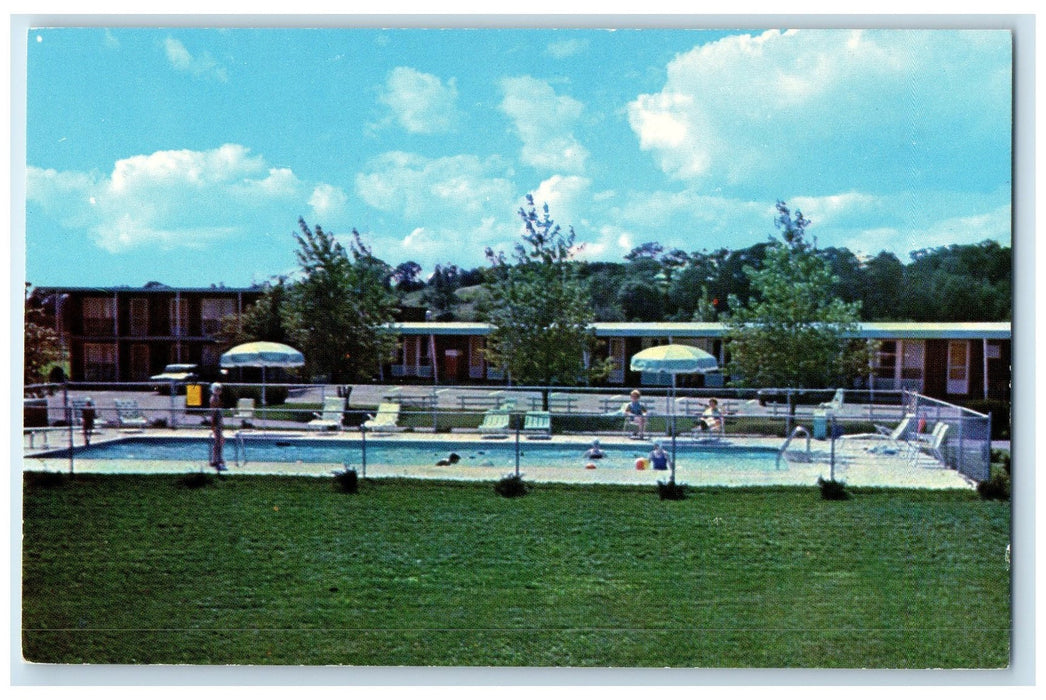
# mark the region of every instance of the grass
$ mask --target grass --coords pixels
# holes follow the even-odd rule
[[[538,485],[524,498],[501,498],[489,484],[361,479],[358,495],[339,493],[328,479],[225,476],[199,488],[182,488],[172,476],[83,475],[72,479],[27,478],[24,490],[23,591],[23,653],[27,660],[44,663],[520,666],[903,668],[999,668],[1009,663],[1010,588],[1004,553],[1010,530],[1009,506],[965,491],[854,490],[850,501],[825,501],[811,488],[691,489],[685,501],[659,500],[651,487]]]

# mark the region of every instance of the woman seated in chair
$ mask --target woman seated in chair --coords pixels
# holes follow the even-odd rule
[[[716,398],[711,398],[699,421],[697,421],[696,426],[700,431],[712,431],[721,432],[723,429],[722,415],[718,407],[718,402]]]
[[[633,390],[630,395],[631,401],[625,404],[623,411],[630,422],[634,424],[638,427],[638,436],[641,440],[644,437],[646,424],[646,415],[647,411],[640,399],[642,394],[637,390]]]

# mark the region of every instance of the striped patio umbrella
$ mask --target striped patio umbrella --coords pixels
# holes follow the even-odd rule
[[[672,380],[671,399],[669,409],[671,425],[672,453],[671,478],[674,483],[675,477],[676,445],[675,414],[674,402],[676,387],[676,375],[685,374],[704,373],[718,369],[718,364],[714,356],[705,351],[695,347],[677,344],[667,344],[648,348],[636,354],[631,359],[629,368],[633,371],[671,374]]]
[[[245,367],[259,367],[262,371],[262,405],[265,405],[265,369],[271,367],[290,368],[304,366],[304,358],[301,352],[284,344],[267,341],[255,341],[235,346],[220,356],[220,364],[222,368]]]

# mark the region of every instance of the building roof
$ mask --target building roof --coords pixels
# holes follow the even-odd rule
[[[868,322],[858,324],[860,329],[855,337],[873,339],[1009,339],[1011,335],[1011,324],[1007,322],[928,323],[924,322]],[[692,338],[724,338],[729,330],[726,324],[715,322],[678,322],[662,323],[596,322],[591,325],[597,337]],[[403,322],[391,324],[391,328],[402,335],[488,335],[493,327],[489,324],[478,322]]]

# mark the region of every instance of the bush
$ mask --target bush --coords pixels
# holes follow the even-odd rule
[[[521,497],[525,495],[529,492],[530,488],[519,475],[509,475],[504,477],[495,484],[494,489],[497,494],[507,498],[512,498]]]
[[[335,472],[334,479],[334,488],[342,493],[353,494],[358,493],[359,488],[358,475],[355,469],[346,468],[343,471]]]
[[[1010,500],[1011,492],[1011,481],[1008,471],[993,468],[990,478],[977,484],[977,491],[983,500],[995,500],[1006,501]]]
[[[687,498],[687,485],[678,483],[672,480],[666,482],[658,481],[658,493],[661,500],[683,500]]]
[[[196,489],[214,485],[214,479],[210,474],[202,472],[193,472],[181,476],[175,484],[181,488]]]
[[[1000,469],[1004,470],[1007,475],[1011,474],[1011,454],[1009,450],[992,449],[990,459],[993,466],[997,465]]]
[[[996,399],[973,399],[962,402],[963,407],[985,414],[991,414],[991,440],[1009,440],[1011,436],[1011,408],[1009,402]]]
[[[834,480],[826,480],[820,477],[817,482],[820,489],[822,500],[847,500],[851,498],[851,494],[845,489],[845,482]]]

